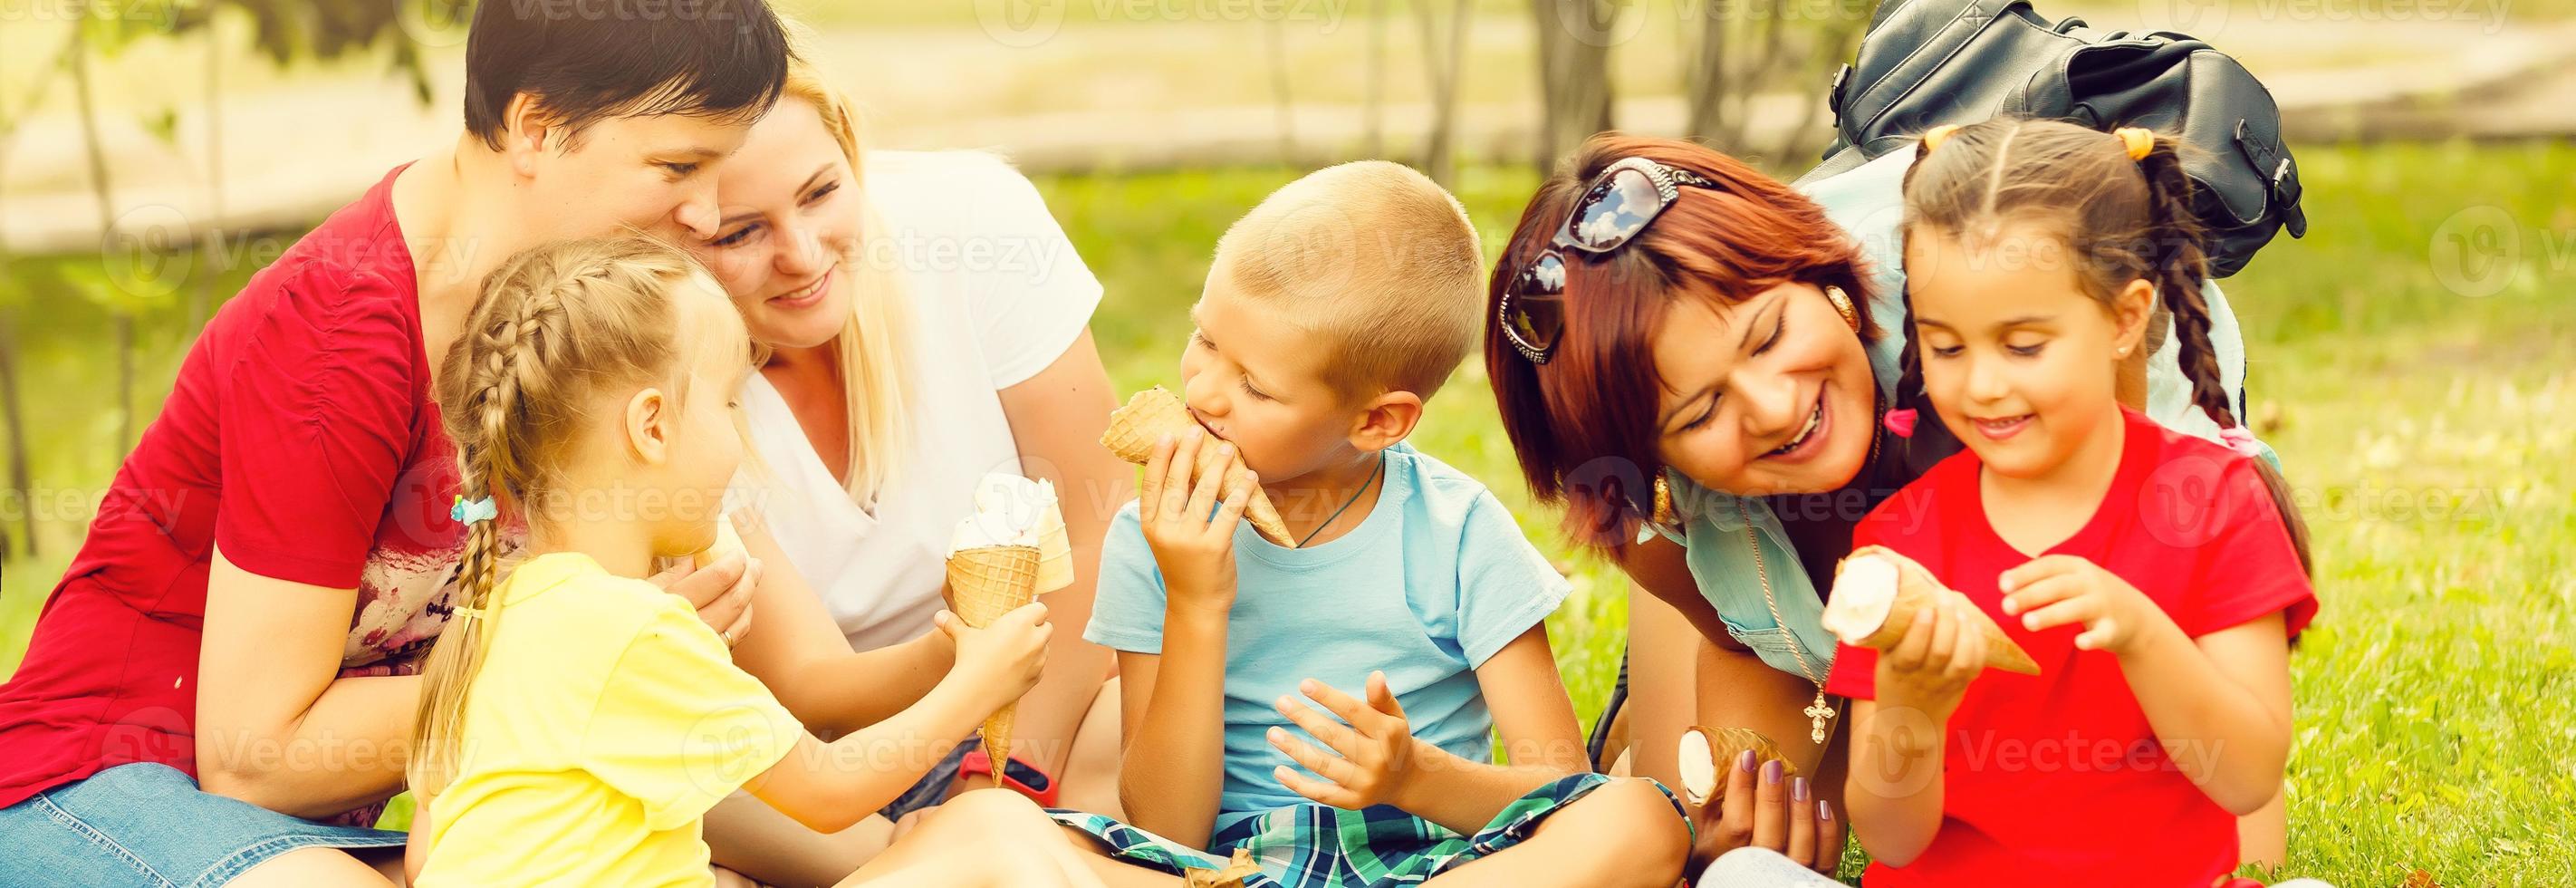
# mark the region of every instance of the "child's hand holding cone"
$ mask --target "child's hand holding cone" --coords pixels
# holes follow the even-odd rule
[[[1007,717],[1014,704],[1038,682],[1044,668],[1046,648],[1054,627],[1047,621],[1047,605],[1033,601],[997,615],[980,627],[956,612],[943,611],[935,616],[935,625],[951,639],[956,648],[956,661],[947,678],[968,695],[970,709],[994,713],[994,719],[1004,719],[997,732],[993,721],[986,722],[986,743],[1007,746],[1009,730]]]
[[[1139,521],[1161,573],[1172,606],[1204,606],[1221,612],[1230,610],[1235,592],[1234,534],[1253,492],[1258,490],[1257,477],[1247,471],[1236,473],[1200,468],[1212,463],[1200,457],[1204,451],[1218,454],[1217,467],[1234,463],[1232,446],[1194,427],[1178,436],[1159,439],[1146,462],[1139,500]]]
[[[1158,386],[1135,393],[1127,404],[1114,413],[1100,443],[1116,455],[1131,463],[1148,464],[1159,441],[1176,441],[1206,433],[1177,394]],[[1258,485],[1250,486],[1242,513],[1260,534],[1280,546],[1295,548],[1297,543],[1273,505]],[[1222,470],[1229,493],[1233,484],[1251,477],[1249,469],[1227,449],[1222,455],[1213,447],[1192,452],[1192,465],[1197,472],[1213,473]],[[1148,465],[1145,484],[1152,485],[1158,472]]]
[[[2030,675],[2040,674],[2037,664],[1989,616],[1961,594],[1943,585],[1927,568],[1898,552],[1881,546],[1865,546],[1852,552],[1837,565],[1833,592],[1821,619],[1822,625],[1846,643],[1889,653],[1897,647],[1919,615],[1931,611],[1958,617],[1960,630],[1980,636],[1983,666]]]
[[[954,612],[940,614],[939,625],[958,643],[957,664],[950,677],[965,684],[990,713],[982,725],[982,744],[990,761],[1007,761],[1017,701],[1039,679],[1051,626],[1045,623],[1046,607],[1035,602],[1044,568],[1045,540],[1038,528],[1044,515],[1014,505],[1020,497],[988,495],[979,491],[977,509],[957,525],[946,564],[947,595]],[[1026,484],[1025,479],[987,477],[984,486]],[[960,631],[960,624],[967,629],[982,630],[990,636]]]

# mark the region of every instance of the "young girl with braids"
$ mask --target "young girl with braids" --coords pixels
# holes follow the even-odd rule
[[[2239,865],[2235,816],[2261,807],[2280,790],[2291,733],[2287,646],[2316,610],[2297,518],[2222,395],[2201,295],[2206,266],[2174,140],[2135,128],[2106,133],[2062,122],[2002,119],[1927,133],[1905,182],[1905,245],[1910,330],[1899,397],[1920,393],[1966,449],[1938,463],[1854,528],[1854,546],[1883,545],[1917,561],[1961,595],[1919,611],[1902,641],[1884,653],[1844,644],[1828,679],[1829,691],[1852,697],[1855,723],[1847,798],[1851,826],[1874,859],[1866,885],[2214,885]],[[2170,431],[2118,402],[2117,368],[2169,314],[2196,403],[2225,431],[2224,445]],[[1980,609],[2040,664],[2036,677],[1983,669],[1988,642],[1967,608]],[[1912,433],[1912,411],[1897,410],[1887,425],[1900,436]]]
[[[679,599],[642,580],[664,560],[708,549],[716,536],[724,491],[742,459],[730,403],[753,362],[744,326],[717,284],[683,252],[639,237],[561,242],[516,255],[489,277],[460,338],[446,353],[435,394],[463,471],[455,517],[470,524],[457,611],[428,659],[408,775],[419,805],[410,857],[419,886],[529,884],[672,885],[712,883],[700,815],[739,787],[818,831],[842,830],[898,796],[994,710],[1019,696],[1037,680],[1050,631],[1042,604],[1025,607],[978,631],[938,615],[956,647],[955,669],[923,700],[886,721],[827,744],[809,735],[759,682],[732,664],[725,643]],[[1048,884],[1073,863],[1071,846],[1032,803],[995,789],[951,805],[849,881],[898,878],[935,884]],[[525,560],[501,564],[504,523],[527,529]],[[1006,841],[1033,854],[955,853],[968,841]]]

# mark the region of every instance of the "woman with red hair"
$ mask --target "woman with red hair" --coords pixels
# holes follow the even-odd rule
[[[1851,526],[1895,490],[1959,447],[1934,421],[1910,438],[1888,432],[1922,394],[1897,391],[1902,343],[1901,182],[1915,152],[1901,151],[1802,190],[1767,177],[1737,159],[1693,142],[1605,134],[1588,141],[1530,200],[1492,275],[1486,361],[1504,424],[1535,498],[1564,507],[1569,537],[1614,559],[1650,597],[1634,598],[1629,669],[1636,705],[1625,720],[1631,772],[1681,786],[1676,747],[1690,725],[1752,728],[1777,741],[1786,760],[1744,771],[1739,761],[1718,762],[1720,780],[1740,787],[1702,829],[1699,860],[1744,844],[1766,846],[1830,874],[1840,860],[1842,768],[1836,719],[1844,704],[1822,693],[1836,641],[1818,624],[1835,563],[1850,550]],[[2192,405],[2168,336],[2151,334],[2148,348],[2123,366],[2119,397],[2169,427],[2215,439],[2218,429]],[[2230,399],[2241,398],[2243,350],[2233,315],[2214,286],[2207,289],[2213,339]]]

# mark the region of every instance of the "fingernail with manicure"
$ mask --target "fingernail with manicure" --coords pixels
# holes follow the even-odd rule
[[[1821,821],[1829,821],[1833,819],[1829,805],[1823,799],[1818,799],[1816,802],[1818,810],[1818,819]]]
[[[1774,759],[1764,763],[1762,770],[1763,783],[1767,786],[1778,783],[1783,776],[1782,764],[1780,760]]]
[[[1809,799],[1809,784],[1808,779],[1802,776],[1793,778],[1791,785],[1792,799],[1797,802],[1803,803]]]
[[[1748,748],[1738,756],[1739,769],[1746,773],[1751,774],[1756,770],[1757,764],[1756,754]]]

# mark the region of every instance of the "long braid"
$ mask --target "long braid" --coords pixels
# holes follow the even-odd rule
[[[451,347],[438,382],[438,399],[457,452],[462,500],[493,502],[533,525],[555,468],[556,450],[583,413],[584,400],[597,385],[664,373],[675,363],[677,328],[666,293],[670,285],[701,270],[672,247],[636,238],[563,242],[516,255],[488,277],[465,330]],[[408,781],[425,796],[435,795],[452,778],[459,760],[466,699],[503,611],[496,597],[505,545],[501,519],[468,523],[451,615],[423,670],[424,684],[416,713]]]
[[[2179,334],[2178,357],[2181,370],[2192,385],[2194,402],[2222,429],[2238,427],[2209,335],[2211,322],[2203,293],[2208,268],[2200,227],[2189,203],[2192,184],[2183,169],[2176,140],[2160,134],[2139,165],[2147,183],[2149,220],[2148,273]]]
[[[2211,322],[2203,293],[2207,266],[2204,243],[2198,221],[2190,206],[2191,182],[2182,167],[2178,142],[2170,136],[2158,135],[2150,152],[2138,162],[2147,182],[2153,263],[2149,270],[2163,303],[2170,311],[2179,338],[2177,356],[2182,371],[2192,384],[2194,402],[2223,430],[2241,425],[2226,394],[2222,373],[2209,337]],[[2252,460],[2286,528],[2304,572],[2314,576],[2308,528],[2284,478],[2269,460]]]

